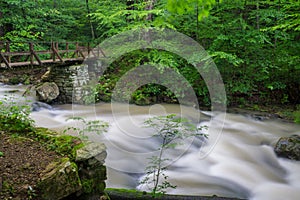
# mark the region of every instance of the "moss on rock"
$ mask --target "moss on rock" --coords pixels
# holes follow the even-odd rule
[[[60,154],[60,155],[69,157],[72,161],[74,161],[76,156],[76,151],[84,146],[83,142],[77,137],[69,135],[63,135],[45,128],[36,128],[35,132],[30,133],[31,137],[35,138],[35,139],[44,144],[51,150],[53,150]]]
[[[61,199],[68,196],[73,193],[77,192],[82,188],[80,178],[79,178],[77,165],[75,163],[71,162],[69,158],[64,158],[59,161],[49,164],[44,171],[40,181],[38,185],[39,190],[41,194],[41,198],[45,200]]]

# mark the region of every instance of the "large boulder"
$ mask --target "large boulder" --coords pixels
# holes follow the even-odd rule
[[[37,87],[36,88],[36,94],[39,101],[46,102],[50,102],[55,99],[59,96],[59,89],[57,85],[53,82],[46,82],[41,85]]]
[[[298,135],[291,135],[293,136],[285,137],[281,137],[276,144],[274,149],[276,154],[280,157],[282,157],[290,159],[299,161],[300,159],[300,136]]]
[[[49,164],[41,176],[41,180],[38,185],[39,190],[41,194],[42,200],[59,200],[69,196],[74,193],[78,191],[82,188],[80,179],[78,173],[77,165],[69,160],[68,158],[64,158],[60,161]]]

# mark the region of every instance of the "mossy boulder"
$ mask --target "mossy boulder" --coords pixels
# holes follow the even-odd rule
[[[38,185],[38,190],[41,194],[40,197],[44,200],[56,199],[57,200],[61,199],[66,200],[76,199],[80,200],[93,199],[98,199],[102,195],[105,188],[106,172],[106,168],[104,165],[107,154],[105,145],[102,143],[97,143],[89,141],[83,141],[79,138],[73,136],[57,133],[44,128],[37,128],[35,132],[31,133],[32,137],[44,144],[50,149],[55,151],[61,155],[66,157],[59,161],[49,164],[46,169],[41,175],[41,180]]]
[[[300,136],[298,135],[293,135],[289,137],[281,137],[276,144],[274,149],[276,154],[280,157],[288,158],[288,159],[300,161]]]
[[[41,194],[42,199],[47,200],[51,200],[55,199],[58,200],[68,196],[71,194],[81,190],[82,186],[78,173],[77,165],[69,160],[69,158],[64,158],[59,161],[49,164],[42,174],[41,176],[41,180],[38,185],[39,190]]]

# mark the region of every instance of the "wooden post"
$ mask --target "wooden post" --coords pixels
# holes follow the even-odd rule
[[[31,65],[35,64],[33,62],[33,58],[35,58],[40,66],[44,65],[43,64],[42,62],[34,50],[34,45],[31,41],[29,44],[30,52],[30,61]]]
[[[63,59],[62,58],[59,54],[58,49],[57,51],[58,47],[58,43],[56,41],[55,45],[54,42],[52,46],[53,56],[54,60],[52,61],[55,61],[55,56],[57,56],[59,60],[63,63],[64,63]]]
[[[2,59],[5,64],[7,68],[11,68],[8,61],[7,61],[6,57],[2,54],[1,49],[5,47],[6,49],[6,42],[4,42],[0,41],[0,48],[1,46],[0,53],[0,61],[1,61]],[[1,66],[1,62],[0,62],[0,66]]]
[[[10,42],[6,42],[6,52],[10,52]],[[9,63],[11,63],[11,57],[9,56],[7,56],[6,59],[8,62]]]
[[[4,50],[5,44],[5,42],[1,41],[0,42],[0,52],[1,52],[3,48]],[[0,15],[1,15],[1,14],[0,13]]]
[[[68,59],[69,55],[69,53],[68,55],[69,51],[69,44],[70,43],[66,42],[66,55]]]
[[[78,58],[79,54],[79,46],[77,41],[76,43],[76,58]]]
[[[29,43],[30,57],[30,64],[33,65],[33,60],[34,56],[33,55],[34,48],[33,47],[33,43],[31,42]]]
[[[91,51],[90,46],[90,42],[88,42],[88,48],[87,46],[88,50],[88,57],[90,57],[90,49]]]
[[[78,42],[76,42],[76,57],[77,59],[80,55],[84,60],[85,58],[85,56],[82,51],[82,47],[81,49]]]
[[[6,59],[5,56],[4,57],[0,51],[0,57],[4,62],[7,68],[11,68],[10,64],[9,63]]]
[[[55,49],[54,44],[54,42],[51,42],[52,58],[54,63],[56,59],[54,49]]]
[[[79,50],[79,54],[81,55],[84,60],[85,58],[85,56],[81,50]]]

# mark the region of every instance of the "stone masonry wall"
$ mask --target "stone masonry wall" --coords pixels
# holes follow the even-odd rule
[[[48,79],[56,83],[59,88],[59,95],[54,101],[54,103],[62,104],[71,103],[79,104],[83,104],[91,100],[93,94],[93,90],[95,82],[102,71],[101,66],[101,61],[91,61],[93,62],[88,62],[84,64],[72,66],[55,66],[51,67],[50,72]]]

